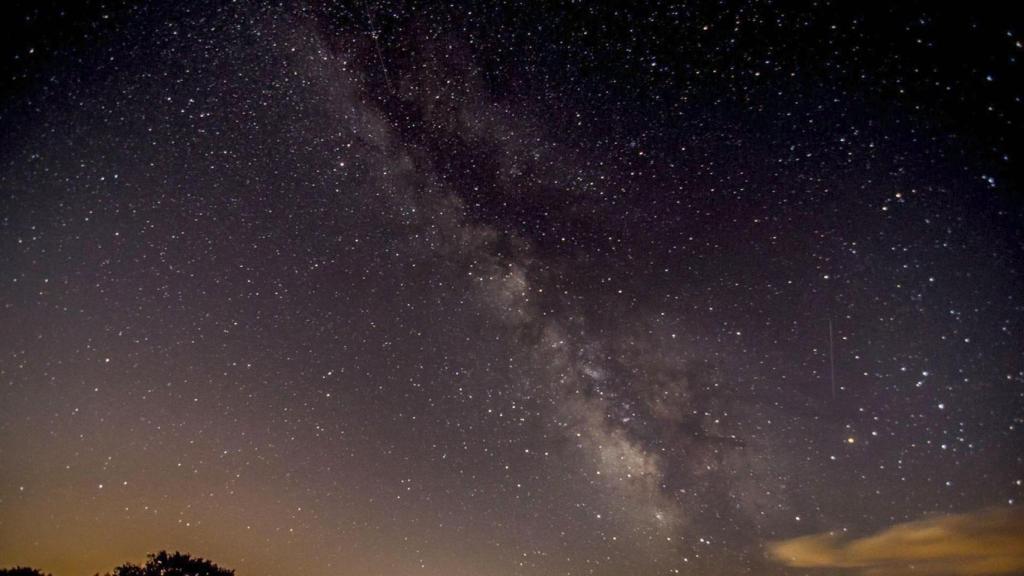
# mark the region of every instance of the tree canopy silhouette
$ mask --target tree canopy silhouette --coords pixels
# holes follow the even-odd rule
[[[0,569],[0,576],[51,576],[50,574],[42,572],[33,568],[17,566],[12,568]]]
[[[178,552],[170,553],[163,551],[148,556],[148,560],[143,566],[127,563],[115,569],[111,576],[234,576],[234,570],[222,568],[207,560]]]

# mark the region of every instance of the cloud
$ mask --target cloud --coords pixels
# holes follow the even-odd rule
[[[899,576],[913,574],[926,574],[938,576],[973,576],[1024,573],[1024,511],[1013,509],[990,509],[969,514],[949,515],[895,525],[873,535],[854,539],[844,539],[833,533],[804,536],[771,544],[768,551],[774,559],[789,566],[804,568],[845,568],[856,574],[875,576]]]

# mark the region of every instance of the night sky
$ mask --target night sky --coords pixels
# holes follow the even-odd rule
[[[737,2],[272,2],[17,2],[3,7],[0,89],[0,566],[29,565],[63,576],[91,575],[164,548],[199,554],[248,576],[1024,575],[1024,262],[1022,22],[998,3]]]

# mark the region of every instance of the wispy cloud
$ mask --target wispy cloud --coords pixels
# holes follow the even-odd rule
[[[1024,511],[1013,509],[990,509],[969,514],[949,515],[895,525],[870,536],[853,539],[844,538],[832,533],[803,536],[771,544],[768,551],[774,559],[789,566],[805,568],[848,568],[851,573],[875,576],[931,575],[938,576],[967,576],[998,575],[1024,572]]]

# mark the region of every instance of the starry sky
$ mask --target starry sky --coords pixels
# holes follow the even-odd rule
[[[239,2],[16,2],[4,6],[0,91],[0,566],[27,564],[63,576],[94,574],[165,548],[201,555],[248,576],[492,576],[1024,574],[1024,436],[1024,204],[1021,200],[1022,25],[998,3],[743,2],[430,2],[414,0]]]

